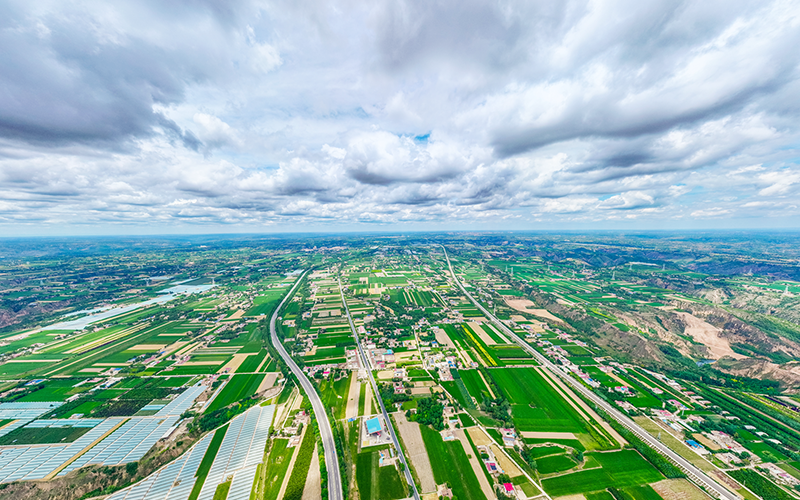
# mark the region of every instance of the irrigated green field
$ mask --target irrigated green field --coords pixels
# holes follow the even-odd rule
[[[586,431],[584,422],[569,404],[555,392],[548,382],[533,368],[502,368],[488,371],[512,404],[512,414],[516,425],[523,431],[550,431],[582,433]]]
[[[222,390],[205,410],[207,413],[227,406],[235,402],[253,395],[265,376],[264,374],[234,374]]]
[[[461,500],[484,499],[480,486],[463,447],[459,441],[444,442],[439,433],[427,426],[422,425],[420,429],[425,446],[431,461],[434,478],[437,484],[448,483],[452,489],[455,496]]]
[[[393,500],[407,497],[405,483],[394,465],[379,466],[379,450],[359,453],[356,460],[356,478],[359,491],[359,498],[363,500]]]
[[[560,455],[549,456],[536,460],[538,473],[545,474],[559,472],[571,469],[577,465],[574,461],[564,454]]]
[[[659,472],[635,450],[624,450],[615,452],[590,454],[601,464],[602,469],[593,469],[580,471],[543,480],[542,484],[546,492],[553,497],[603,490],[609,487],[622,488],[647,484],[664,479],[663,475]]]

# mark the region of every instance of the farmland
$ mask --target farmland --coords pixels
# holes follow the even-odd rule
[[[658,481],[664,477],[634,450],[624,450],[619,452],[595,454],[591,456],[600,464],[601,468],[581,471],[552,478],[544,479],[542,483],[547,493],[553,496],[562,496],[571,494],[601,490],[611,487],[621,488],[646,484]]]
[[[513,246],[443,238],[457,275],[471,295],[502,323],[481,312],[452,280],[441,247],[421,240],[395,246],[360,237],[314,252],[301,243],[234,245],[213,251],[149,252],[137,258],[121,252],[67,259],[70,268],[44,258],[0,268],[5,301],[37,300],[58,306],[0,329],[0,480],[12,494],[45,480],[75,491],[76,500],[89,465],[102,464],[97,482],[143,484],[173,470],[159,468],[177,459],[193,468],[186,495],[205,500],[251,488],[257,498],[281,499],[326,494],[328,486],[317,416],[270,341],[267,320],[292,286],[299,284],[276,317],[279,341],[312,382],[334,430],[343,481],[350,497],[391,500],[412,495],[397,455],[403,450],[420,496],[432,494],[443,484],[458,498],[492,498],[494,490],[510,483],[521,498],[542,489],[552,497],[582,493],[587,499],[626,498],[656,500],[662,481],[678,481],[675,466],[577,392],[563,376],[591,391],[704,472],[726,471],[732,489],[740,477],[755,494],[792,496],[800,480],[800,423],[791,375],[776,380],[753,376],[760,360],[786,367],[800,328],[788,313],[747,309],[763,296],[790,303],[800,280],[752,275],[722,276],[685,268],[679,261],[593,266],[592,255],[623,250],[536,239],[550,254],[533,252],[529,238],[520,236]],[[732,358],[718,357],[693,336],[713,331]],[[723,289],[729,303],[719,305],[698,291],[700,286]],[[402,421],[403,438],[396,449],[387,429]],[[523,347],[533,349],[557,367],[545,367]],[[379,414],[378,397],[390,413],[388,421]],[[133,489],[107,492],[121,500]],[[373,392],[368,374],[375,378],[379,393]]]

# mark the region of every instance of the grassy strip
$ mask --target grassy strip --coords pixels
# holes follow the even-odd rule
[[[314,432],[309,429],[306,431],[295,462],[284,496],[284,500],[301,500],[303,493],[313,454],[315,439]]]
[[[366,390],[366,384],[360,384],[359,399],[359,403],[358,414],[359,416],[364,415],[365,406]]]
[[[263,488],[265,500],[276,500],[280,491],[281,486],[291,460],[293,448],[287,448],[288,439],[280,438],[273,439],[273,441],[268,458],[265,463],[264,482]]]
[[[196,474],[197,479],[191,492],[188,500],[197,500],[198,496],[219,449],[225,434],[228,428],[228,423],[225,426],[220,428],[216,431],[200,465]]]
[[[226,482],[219,484],[216,489],[212,500],[226,500],[229,492],[232,481],[226,481]]]

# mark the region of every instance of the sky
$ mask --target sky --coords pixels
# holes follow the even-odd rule
[[[800,228],[800,1],[535,1],[529,0],[313,1],[27,1],[3,0],[0,13],[0,235],[133,234],[370,230],[535,229],[647,229]]]

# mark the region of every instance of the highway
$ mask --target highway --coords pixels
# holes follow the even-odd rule
[[[531,354],[545,367],[565,381],[574,389],[590,400],[618,422],[626,427],[658,452],[667,457],[692,480],[720,498],[728,500],[739,500],[740,496],[728,490],[688,461],[673,451],[643,429],[631,419],[614,408],[606,401],[564,372],[547,358],[534,349],[530,345],[508,328],[476,300],[465,288],[455,274],[446,249],[442,247],[445,255],[450,273],[455,282],[461,290],[487,318],[518,344],[522,348]]]
[[[277,335],[276,324],[278,314],[286,302],[293,294],[307,272],[306,270],[298,279],[290,291],[286,294],[278,307],[274,311],[270,321],[270,334],[272,343],[280,355],[296,377],[310,401],[317,420],[321,437],[328,476],[328,500],[343,500],[344,497],[342,487],[339,464],[333,435],[329,419],[321,400],[314,387],[305,374],[294,361],[284,347]]]
[[[337,280],[339,284],[340,292],[346,315],[356,342],[360,357],[369,377],[373,391],[378,402],[394,445],[398,453],[399,458],[404,467],[404,472],[406,480],[412,489],[414,500],[420,500],[420,497],[410,472],[410,469],[407,462],[386,409],[383,402],[367,358],[364,352],[354,324],[351,317],[343,291],[340,280]]]

